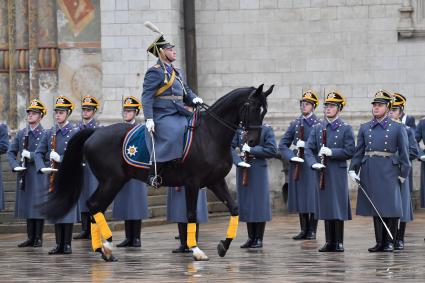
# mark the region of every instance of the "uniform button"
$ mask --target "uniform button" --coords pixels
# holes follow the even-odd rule
[[[369,142],[370,145],[372,142]]]
[[[339,130],[336,131],[339,132]]]
[[[385,130],[388,132],[389,132],[389,129]]]
[[[338,143],[334,142],[334,146],[335,145]]]
[[[298,131],[295,131],[295,133],[298,133]]]
[[[389,126],[393,125],[391,124],[390,122]]]
[[[369,131],[372,131],[372,129],[369,129]]]
[[[384,151],[387,151],[387,149],[384,149]]]
[[[39,140],[39,138],[36,139]]]
[[[66,140],[65,144],[69,143],[67,142]]]
[[[386,138],[388,138],[388,135],[385,135]]]
[[[338,136],[335,136],[335,138],[338,138]]]
[[[69,135],[65,136],[68,138],[69,138]]]
[[[387,144],[387,142],[384,142],[384,144]]]

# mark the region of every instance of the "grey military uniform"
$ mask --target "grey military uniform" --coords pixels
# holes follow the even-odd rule
[[[425,208],[425,162],[421,162],[420,186],[420,188],[421,208]],[[415,137],[418,144],[422,141],[425,145],[425,117],[418,122],[415,133]],[[425,148],[423,149],[419,148],[419,157],[425,155]]]
[[[7,126],[4,124],[0,124],[0,155],[2,155],[6,153],[9,145],[8,132]],[[0,210],[4,209],[4,190],[2,176],[1,162],[0,165]]]
[[[169,187],[167,194],[167,221],[171,222],[182,223],[188,223],[187,214],[186,203],[185,188],[183,187],[175,188],[177,187]],[[207,200],[206,189],[200,189],[198,193],[197,208],[197,223],[204,223],[208,222],[208,205]]]

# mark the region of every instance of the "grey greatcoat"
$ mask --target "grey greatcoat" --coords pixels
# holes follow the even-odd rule
[[[300,178],[296,181],[294,180],[295,166],[294,162],[290,162],[290,166],[288,176],[288,211],[294,213],[315,213],[315,200],[316,190],[318,186],[317,177],[317,173],[311,168],[305,162],[301,164],[301,171]],[[301,116],[291,122],[289,127],[280,141],[279,146],[279,150],[284,160],[288,161],[293,157],[297,156],[296,150],[290,149],[291,145],[295,146],[299,138],[299,132],[300,124],[303,123],[304,127],[304,140],[306,142],[314,125],[320,122],[314,114],[307,118]]]
[[[35,155],[35,151],[44,133],[44,129],[41,124],[32,130],[27,128],[20,130],[10,144],[8,152],[8,161],[11,169],[22,165],[20,156],[24,148],[24,143],[25,135],[28,134],[28,145],[27,149],[30,153],[30,159],[26,159],[26,169],[25,171],[17,174],[17,184],[15,206],[15,217],[23,219],[44,219],[44,217],[36,207],[36,205],[43,203],[47,200],[48,184],[48,175],[40,174],[37,171],[34,159]],[[22,177],[22,173],[24,174],[24,190],[21,189],[20,181]]]
[[[156,94],[159,89],[164,86],[164,70],[160,65],[159,60],[156,65],[148,69],[145,75],[143,87],[142,100],[143,110],[145,119],[153,119],[155,126],[155,132],[154,136],[155,142],[156,162],[164,162],[180,158],[182,157],[184,142],[184,134],[188,124],[188,117],[192,113],[184,108],[185,103],[191,105],[193,99],[197,96],[182,82],[184,81],[182,71],[175,68],[176,77],[171,87],[166,90],[165,92],[158,96]],[[151,136],[147,130],[145,136],[150,154],[152,150]],[[172,71],[172,67],[168,66],[167,78],[170,79]]]
[[[135,179],[130,179],[123,187],[120,191],[115,198],[113,205],[113,218],[119,220],[136,220],[145,219],[149,218],[148,203],[148,189],[146,186],[146,184],[139,180]]]
[[[242,186],[243,169],[237,166],[236,173],[237,196],[239,211],[239,220],[245,222],[263,222],[270,221],[272,217],[269,192],[269,184],[267,158],[272,158],[276,156],[277,149],[276,145],[275,136],[272,128],[268,125],[263,125],[262,128],[259,144],[251,148],[250,153],[252,157],[248,159],[248,163],[252,166],[248,169],[248,186]],[[241,136],[241,130],[237,130],[232,143],[232,150],[233,162],[236,166],[239,162],[243,161],[240,155],[235,150],[238,146],[241,150],[244,143]]]
[[[393,217],[398,218],[403,215],[402,210],[401,193],[400,182],[398,177],[407,178],[411,167],[409,159],[408,142],[407,133],[404,125],[394,121],[387,117],[380,122],[375,119],[361,125],[358,133],[356,151],[353,157],[350,165],[350,169],[360,173],[360,178],[364,188],[380,213],[382,217]],[[357,205],[357,214],[364,216],[377,216],[373,208],[360,189],[358,190]],[[386,157],[383,154],[391,155]]]
[[[53,134],[56,130],[56,151],[60,156],[62,161],[68,143],[72,136],[77,133],[78,130],[74,128],[72,124],[68,122],[61,130],[59,127],[53,127],[45,132],[42,137],[41,141],[37,148],[35,152],[35,164],[38,173],[43,168],[50,167],[50,155],[52,148],[52,140]],[[65,216],[55,221],[53,224],[58,224],[73,223],[77,222],[77,203]],[[59,190],[62,188],[55,188]]]
[[[420,189],[421,207],[425,209],[425,162],[421,162],[421,166],[420,185]],[[423,144],[425,144],[425,118],[422,118],[418,123],[415,134],[416,140],[419,144],[422,141]],[[421,149],[419,145],[418,144],[419,149],[419,157],[425,155],[425,149]]]
[[[8,149],[9,144],[8,131],[7,126],[4,124],[0,124],[0,155],[2,155],[6,153]],[[2,177],[1,158],[0,160],[0,210],[4,209],[4,190]]]
[[[184,187],[169,187],[167,195],[167,221],[171,222],[182,223],[188,223],[187,214],[186,204],[185,189]],[[207,200],[206,189],[199,189],[198,195],[197,206],[197,223],[204,223],[208,222],[208,205]]]
[[[315,163],[321,163],[318,155],[319,151],[323,144],[322,139],[322,132],[324,127],[326,127],[326,146],[331,149],[333,155],[327,157],[327,164],[325,170],[325,188],[316,190],[316,215],[318,219],[325,220],[352,220],[350,201],[348,188],[347,161],[353,156],[355,149],[354,133],[351,126],[339,118],[332,122],[323,121],[319,124],[316,124],[310,134],[305,151],[306,162],[310,167]]]

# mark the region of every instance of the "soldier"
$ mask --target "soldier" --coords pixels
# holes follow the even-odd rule
[[[398,93],[394,93],[394,98],[396,99],[397,109],[393,109],[398,112],[400,113],[396,114],[400,116],[400,118],[399,118],[402,123],[415,130],[416,128],[415,118],[412,116],[405,114],[404,109],[407,101],[405,97],[402,94]]]
[[[269,192],[269,184],[267,158],[272,158],[276,156],[277,149],[274,132],[270,125],[264,124],[261,129],[261,134],[259,144],[255,146],[251,147],[245,142],[244,133],[241,129],[237,131],[232,143],[232,150],[233,162],[237,167],[236,175],[237,195],[239,211],[239,220],[247,223],[248,239],[240,248],[261,248],[263,245],[263,238],[266,222],[272,219]],[[234,149],[239,148],[243,158]],[[248,184],[244,184],[244,174],[248,174],[245,178]]]
[[[8,131],[8,127],[4,124],[0,124],[0,155],[4,154],[7,152],[9,144]],[[0,210],[4,210],[4,191],[2,177],[1,161],[0,164]]]
[[[148,192],[145,183],[136,179],[130,179],[123,187],[114,200],[113,209],[113,218],[119,220],[125,220],[125,238],[121,243],[117,244],[117,247],[141,247],[141,231],[142,219],[147,219],[149,216],[147,198],[148,200]],[[124,122],[133,125],[137,125],[135,120],[141,109],[141,103],[136,97],[131,96],[125,98],[123,102],[123,116]]]
[[[373,119],[361,125],[358,133],[356,150],[350,165],[349,174],[353,181],[360,181],[364,189],[387,225],[393,236],[396,234],[398,220],[402,215],[401,190],[401,184],[405,182],[411,168],[409,158],[406,128],[400,123],[394,122],[389,118],[388,113],[392,105],[392,97],[390,93],[384,90],[381,90],[376,93],[372,102],[372,109]],[[365,196],[364,192],[359,190],[357,197],[357,215],[368,216],[372,216],[374,221],[376,245],[368,249],[371,252],[393,252],[394,248],[393,242],[369,200]],[[360,170],[360,176],[357,175]]]
[[[397,232],[394,243],[394,250],[404,250],[404,238],[406,226],[407,222],[413,221],[413,210],[411,198],[411,193],[413,189],[413,181],[412,170],[410,170],[409,177],[401,186],[401,193],[403,213],[402,217],[400,219],[400,223],[398,226]],[[391,110],[389,114],[392,119],[397,122],[401,123],[403,121],[400,120],[402,111],[401,110],[405,105],[406,100],[400,95],[394,92],[394,102],[392,106]],[[407,133],[408,138],[409,152],[409,159],[412,163],[412,161],[418,158],[419,151],[417,143],[415,139],[415,133],[413,129],[406,125],[405,125]]]
[[[176,53],[172,44],[164,39],[162,34],[146,50],[158,58],[157,64],[148,69],[145,75],[144,80],[142,98],[144,116],[146,120],[146,139],[150,152],[152,149],[152,143],[150,134],[154,136],[158,176],[161,175],[161,171],[165,163],[169,161],[181,159],[183,150],[184,133],[188,123],[187,118],[192,113],[184,108],[185,104],[197,105],[203,103],[202,99],[195,95],[184,82],[183,71],[174,67],[172,63],[176,60]],[[155,173],[155,167],[151,166],[148,179],[148,184],[154,187],[160,187],[160,178],[156,178]]]
[[[316,172],[304,163],[303,154],[306,141],[314,125],[320,122],[314,113],[315,108],[319,105],[318,95],[313,90],[308,90],[301,95],[300,104],[301,116],[292,121],[288,129],[280,141],[279,146],[279,150],[283,159],[290,161],[288,195],[288,211],[291,213],[299,213],[301,232],[292,238],[295,240],[310,239],[316,239],[317,221],[314,216],[315,210],[315,198],[317,183]],[[297,148],[297,152],[290,149],[291,143]]]
[[[327,94],[324,104],[326,119],[319,124],[316,124],[310,134],[305,151],[305,155],[308,166],[319,171],[324,180],[323,188],[319,188],[316,192],[316,215],[318,219],[324,220],[326,244],[318,251],[323,252],[343,252],[344,221],[352,219],[347,176],[347,160],[353,156],[355,149],[354,134],[351,126],[344,122],[339,116],[343,108],[346,104],[346,100],[340,92],[333,91]]]
[[[90,214],[88,208],[86,204],[87,201],[97,188],[98,184],[97,180],[87,163],[83,163],[83,174],[84,176],[83,187],[78,203],[78,210],[81,216],[81,225],[82,229],[80,233],[72,238],[75,239],[90,239],[91,235],[91,229],[90,231],[91,223]],[[86,128],[96,128],[100,126],[94,117],[99,107],[99,103],[97,99],[92,96],[88,95],[83,97],[81,102],[82,116],[82,120],[77,126],[78,130],[82,130]]]
[[[68,98],[64,96],[60,96],[56,98],[54,107],[55,115],[55,124],[51,129],[46,130],[35,152],[35,162],[37,171],[46,174],[54,174],[54,170],[51,166],[51,164],[60,163],[66,150],[67,144],[71,138],[77,131],[68,120],[74,108],[73,102]],[[77,206],[74,206],[65,216],[55,221],[55,233],[56,247],[49,251],[49,254],[71,254],[72,250],[71,246],[73,223],[77,222]],[[62,188],[56,188],[59,190]]]
[[[34,161],[34,153],[44,133],[44,128],[40,123],[42,119],[46,114],[47,110],[44,104],[39,99],[33,99],[26,111],[28,126],[19,131],[11,143],[7,154],[10,167],[14,172],[18,172],[15,206],[15,218],[26,219],[27,229],[27,240],[19,244],[18,247],[42,247],[42,238],[44,223],[44,217],[35,206],[46,201],[47,176],[38,174],[36,168]],[[17,158],[20,154],[20,159]]]
[[[420,188],[421,208],[425,208],[425,148],[419,148],[419,160],[421,161]],[[425,146],[425,118],[422,118],[418,123],[418,125],[416,129],[415,137],[418,144],[422,141]]]
[[[167,221],[174,222],[178,224],[178,230],[179,234],[180,246],[176,249],[172,250],[172,253],[186,253],[190,252],[187,246],[187,222],[188,224],[187,215],[185,189],[184,187],[169,187],[167,194]],[[199,231],[199,223],[208,223],[208,207],[206,191],[205,189],[200,189],[198,193],[197,208],[196,240],[198,243]]]

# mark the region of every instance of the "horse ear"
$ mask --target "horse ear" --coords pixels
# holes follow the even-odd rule
[[[262,94],[263,92],[263,90],[264,84],[261,84],[256,90],[254,94],[254,96],[258,96]]]
[[[271,85],[269,89],[268,90],[264,92],[264,96],[266,97],[272,93],[274,86],[275,85]]]

